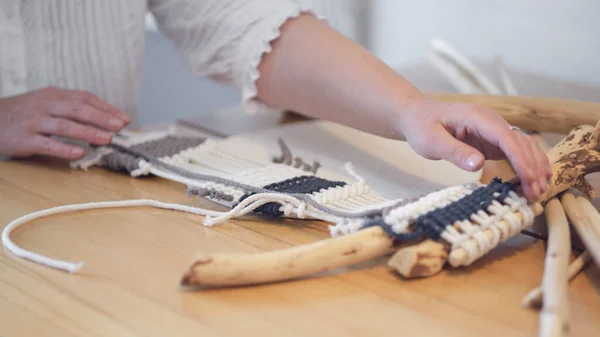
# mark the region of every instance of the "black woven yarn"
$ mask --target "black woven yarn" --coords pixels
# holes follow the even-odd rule
[[[430,239],[438,241],[442,233],[446,227],[458,221],[467,220],[474,214],[482,210],[486,211],[493,201],[503,202],[508,196],[510,191],[514,191],[515,187],[512,183],[503,182],[496,177],[491,183],[475,190],[470,194],[441,208],[439,208],[422,215],[415,220],[414,224],[415,230],[410,233],[404,233],[398,234],[393,232],[391,226],[385,222],[383,217],[368,220],[363,227],[379,226],[390,235],[395,237],[396,241],[401,242],[412,241],[426,237]]]

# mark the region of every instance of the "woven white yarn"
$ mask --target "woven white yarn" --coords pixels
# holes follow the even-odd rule
[[[457,224],[461,231],[457,230],[453,225],[447,226],[441,237],[452,245],[451,251],[461,248],[466,252],[468,257],[464,265],[469,265],[486,254],[494,248],[501,242],[517,234],[522,230],[530,226],[533,222],[535,217],[533,211],[528,203],[526,198],[520,196],[513,191],[511,191],[506,199],[502,203],[495,201],[489,206],[486,213],[483,209],[472,215],[470,220],[463,221]],[[491,240],[483,233],[488,229],[492,234]],[[516,216],[516,212],[523,214],[523,221]],[[503,219],[509,227],[499,225]]]
[[[418,217],[435,209],[443,207],[471,193],[483,184],[473,183],[473,184],[461,185],[449,187],[429,194],[420,198],[416,201],[396,208],[390,211],[384,218],[385,222],[390,225],[395,234],[407,233],[409,224]],[[329,228],[332,236],[344,235],[355,232],[361,229],[364,220],[356,219],[344,219]]]

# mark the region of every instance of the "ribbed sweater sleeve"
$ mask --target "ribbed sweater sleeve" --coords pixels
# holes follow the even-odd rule
[[[304,13],[317,14],[293,1],[287,0],[149,0],[149,9],[154,16],[161,31],[176,47],[186,60],[195,74],[199,76],[207,76],[220,82],[235,86],[240,90],[243,110],[251,114],[273,110],[258,98],[255,82],[260,76],[258,67],[263,55],[271,51],[270,43],[280,36],[280,27],[289,19]]]

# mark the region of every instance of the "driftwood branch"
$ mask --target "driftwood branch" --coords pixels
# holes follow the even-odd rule
[[[181,285],[228,286],[247,285],[272,282],[293,279],[328,271],[333,269],[358,263],[393,252],[393,239],[389,236],[379,227],[373,227],[353,234],[284,250],[254,254],[233,254],[205,255],[197,257],[181,280]]]
[[[420,277],[428,277],[436,274],[441,271],[448,258],[448,253],[446,247],[441,243],[427,239],[423,244],[414,246],[415,249],[399,249],[388,262],[388,266],[394,269],[403,276],[407,278]]]
[[[570,281],[574,279],[584,268],[591,259],[590,253],[586,250],[581,254],[569,265],[567,273],[568,273],[568,280]],[[543,304],[543,290],[541,287],[537,287],[528,293],[524,298],[522,302],[522,306],[526,308],[541,308]]]
[[[431,98],[440,101],[462,103],[470,103],[484,106],[495,111],[511,124],[530,131],[566,134],[580,125],[595,125],[600,118],[600,103],[587,102],[563,99],[539,97],[492,95],[488,94],[464,94],[434,92],[426,94]]]
[[[570,242],[569,224],[564,209],[557,197],[555,197],[546,203],[545,212],[549,238],[542,284],[543,298],[543,305],[540,317],[540,336],[564,336],[568,335],[569,329],[569,317],[567,292],[568,276],[568,264],[571,248]]]
[[[186,272],[181,281],[182,285],[241,285],[274,282],[299,278],[361,262],[393,252],[393,239],[378,228],[370,228],[352,234],[315,243],[278,251],[255,254],[246,254],[206,255],[198,257]],[[588,125],[577,127],[548,153],[552,165],[553,175],[550,180],[547,193],[538,200],[539,205],[573,186],[587,186],[584,179],[585,175],[600,170],[600,154],[597,150],[599,131]],[[407,277],[420,277],[433,275],[441,269],[450,254],[447,246],[424,241],[417,244],[403,246],[388,264],[406,271],[400,272]],[[464,259],[458,251],[452,259],[454,265],[460,265]],[[600,250],[600,245],[596,245],[596,251]],[[537,206],[537,215],[541,212]],[[595,253],[600,259],[600,252]]]
[[[600,267],[600,214],[593,204],[575,189],[569,189],[562,197],[561,199],[568,217],[572,225],[594,261],[596,265]]]
[[[588,126],[579,126],[547,153],[552,167],[553,174],[548,184],[548,188],[545,194],[538,200],[543,203],[545,201],[572,187],[582,188],[582,192],[590,199],[594,198],[595,194],[589,185],[584,179],[587,174],[600,171],[600,154],[598,147],[598,132],[600,125],[596,127]]]

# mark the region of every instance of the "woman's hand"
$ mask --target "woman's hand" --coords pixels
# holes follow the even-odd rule
[[[472,104],[457,104],[428,101],[419,101],[399,114],[399,128],[413,149],[423,157],[434,160],[446,160],[465,170],[474,171],[480,169],[486,159],[491,160],[508,159],[519,176],[525,195],[531,199],[536,199],[546,191],[548,179],[552,174],[548,158],[533,138],[517,130],[511,130],[509,124],[501,117],[492,110]]]
[[[90,93],[86,92],[52,88],[46,88],[40,90],[0,100],[0,155],[12,157],[26,157],[34,155],[44,155],[72,160],[81,158],[84,154],[83,148],[61,142],[50,137],[55,136],[84,141],[98,145],[104,145],[110,143],[112,136],[110,132],[117,132],[130,122],[130,118],[123,112]]]

